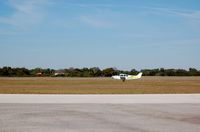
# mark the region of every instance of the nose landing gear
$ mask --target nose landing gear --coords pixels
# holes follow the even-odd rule
[[[121,77],[121,79],[124,83],[125,81],[125,77]]]

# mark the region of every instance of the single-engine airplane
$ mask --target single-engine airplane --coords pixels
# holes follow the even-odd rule
[[[142,72],[138,73],[137,75],[133,75],[121,74],[112,76],[111,78],[119,80],[122,80],[124,82],[126,80],[140,79],[142,75]]]

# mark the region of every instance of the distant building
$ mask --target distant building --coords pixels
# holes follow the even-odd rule
[[[54,74],[56,76],[64,76],[65,74],[64,70],[56,70]]]
[[[36,72],[36,76],[42,76],[44,74],[42,72],[38,72],[37,74]]]

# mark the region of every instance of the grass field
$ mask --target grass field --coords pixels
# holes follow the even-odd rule
[[[137,94],[168,93],[200,93],[200,77],[142,77],[142,79],[123,82],[119,80],[113,80],[110,78],[54,78],[48,77],[44,78],[40,77],[34,78],[6,78],[2,77],[0,80],[0,93],[7,94],[16,94],[14,93],[21,94]]]

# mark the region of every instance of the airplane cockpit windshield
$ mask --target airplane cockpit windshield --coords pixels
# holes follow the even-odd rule
[[[126,74],[120,74],[120,77],[125,77],[129,75]]]

